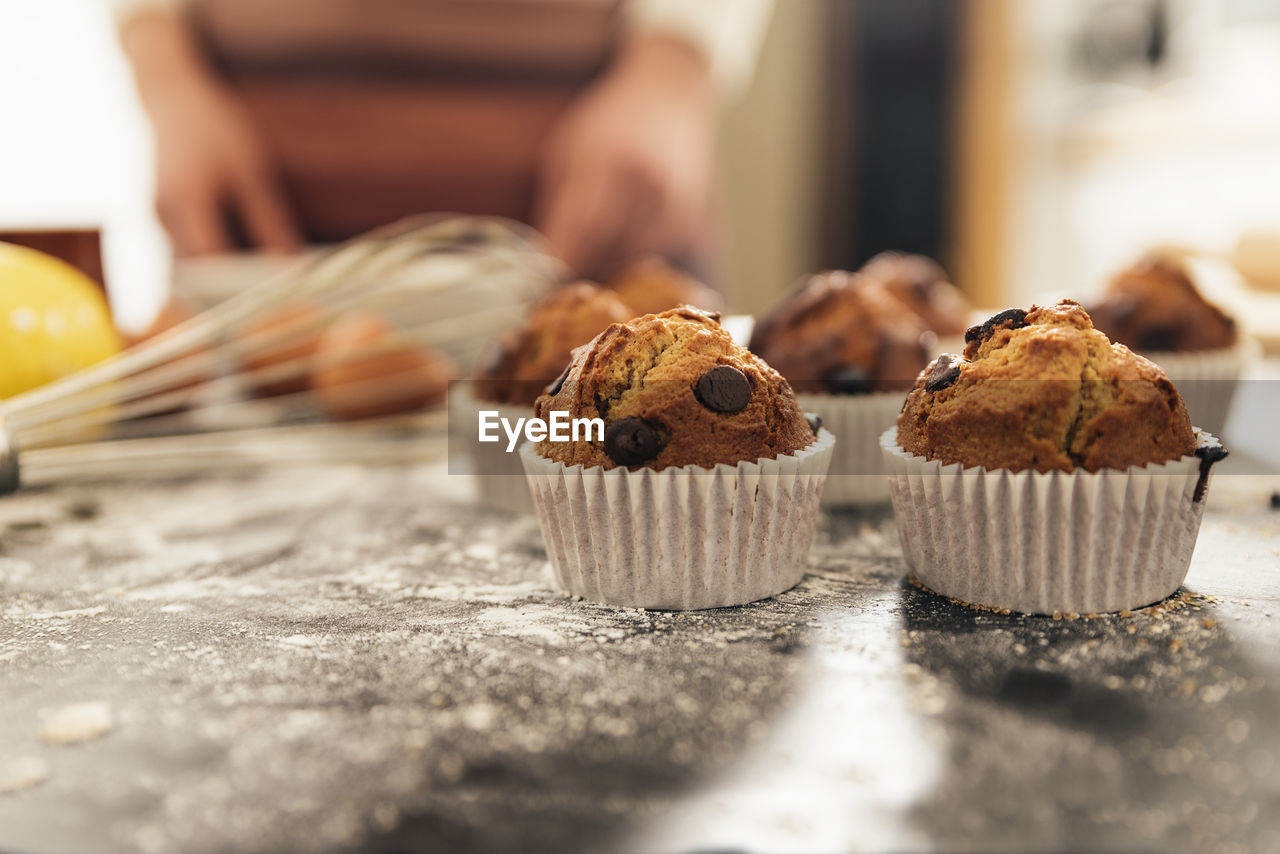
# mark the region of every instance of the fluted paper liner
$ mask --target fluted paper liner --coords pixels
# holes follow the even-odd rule
[[[1162,368],[1178,390],[1186,405],[1192,422],[1215,436],[1221,436],[1225,428],[1229,410],[1241,375],[1248,363],[1258,358],[1259,346],[1255,340],[1245,338],[1234,347],[1202,351],[1143,352],[1139,353]]]
[[[837,440],[822,497],[822,506],[845,506],[887,503],[890,498],[885,464],[879,443],[880,434],[895,423],[907,394],[906,390],[899,392],[884,392],[862,395],[799,394],[797,398],[804,411],[819,414],[825,428],[831,431]]]
[[[689,466],[659,470],[570,466],[540,457],[531,443],[520,449],[553,572],[559,585],[569,593],[606,604],[653,609],[692,610],[737,605],[763,599],[791,588],[803,577],[819,514],[819,500],[835,440],[825,428],[813,443],[794,454],[708,468]]]
[[[1035,614],[1098,613],[1145,607],[1173,593],[1186,577],[1204,510],[1204,500],[1194,501],[1202,460],[1193,454],[1165,463],[1119,470],[1052,472],[993,470],[932,461],[909,453],[898,444],[896,425],[881,436],[896,521],[905,557],[916,579],[933,591],[971,604]],[[1214,437],[1197,430],[1197,447],[1219,444]]]
[[[500,441],[492,443],[481,443],[476,440],[479,411],[494,410],[514,424],[518,418],[528,418],[534,415],[533,407],[515,406],[478,400],[460,382],[451,388],[451,393],[458,396],[451,403],[463,429],[470,432],[457,438],[464,443],[474,471],[479,500],[487,506],[514,513],[532,513],[533,505],[518,452],[519,446],[511,452],[507,452],[507,437],[499,431]],[[522,445],[525,441],[522,436],[519,441]]]

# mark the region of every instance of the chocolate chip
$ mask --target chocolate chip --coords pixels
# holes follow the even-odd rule
[[[656,428],[645,420],[634,417],[625,417],[610,424],[605,430],[604,443],[605,453],[617,464],[626,466],[637,465],[654,458],[662,449],[664,443]]]
[[[1207,445],[1196,449],[1195,455],[1200,458],[1199,471],[1199,477],[1193,495],[1193,502],[1198,503],[1203,500],[1207,489],[1207,482],[1212,466],[1228,456],[1226,449],[1219,445]]]
[[[559,376],[544,392],[549,396],[553,396],[559,393],[563,386],[570,372],[573,363],[570,363]]]
[[[950,354],[943,354],[936,359],[925,380],[924,389],[928,392],[936,392],[951,386],[960,377],[960,362],[959,358]]]
[[[1280,492],[1273,492],[1270,497],[1270,508],[1273,510],[1280,510]]]
[[[813,413],[805,413],[806,420],[813,434],[817,436],[823,425],[823,421],[820,415]]]
[[[706,408],[716,412],[729,413],[739,412],[746,407],[750,400],[752,392],[750,382],[744,373],[730,365],[719,365],[704,373],[697,381],[694,390],[696,399]]]
[[[1005,326],[1011,329],[1018,329],[1029,325],[1026,321],[1026,311],[1016,308],[1010,308],[996,314],[980,325],[970,327],[965,334],[966,343],[985,340],[998,328]]]
[[[871,378],[867,371],[857,366],[850,365],[840,367],[827,374],[826,381],[827,386],[831,393],[841,395],[851,395],[866,394],[871,391]]]
[[[1176,329],[1168,326],[1154,326],[1141,331],[1137,338],[1136,346],[1139,351],[1152,352],[1163,352],[1177,349],[1178,334]]]

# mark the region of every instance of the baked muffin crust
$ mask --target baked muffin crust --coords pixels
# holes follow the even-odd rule
[[[1203,297],[1195,286],[1185,264],[1173,258],[1154,254],[1146,256],[1111,279],[1101,300],[1088,308],[1095,326],[1114,340],[1140,352],[1197,351],[1233,347],[1237,340],[1236,321]]]
[[[604,441],[538,442],[536,451],[545,458],[571,465],[664,469],[672,466],[729,464],[792,453],[811,444],[815,437],[786,380],[758,357],[738,345],[720,325],[718,315],[688,306],[611,325],[589,344],[576,350],[568,372],[536,401],[536,415],[549,421],[551,411],[567,411],[572,418],[601,418],[605,424]]]
[[[588,342],[608,325],[631,317],[635,312],[612,292],[586,282],[579,282],[557,289],[535,306],[524,324],[501,341],[475,377],[476,398],[492,402],[531,406],[546,385],[560,375],[571,360],[573,348]]]
[[[994,469],[1052,471],[1117,469],[1163,462],[1194,453],[1194,436],[1184,403],[1162,369],[1094,329],[1089,316],[1077,302],[1065,300],[1053,306],[1007,310],[967,332],[965,356],[942,355],[920,374],[898,420],[898,440],[903,449],[931,460]]]
[[[633,315],[656,313],[687,305],[706,310],[718,310],[722,304],[721,295],[690,275],[671,266],[662,259],[656,256],[643,259],[630,265],[610,282],[609,286],[618,297],[631,308]]]
[[[928,332],[923,321],[881,287],[859,274],[831,270],[808,279],[756,324],[749,348],[784,375],[797,391],[834,394],[852,394],[908,389],[929,358],[921,337]]]
[[[969,307],[967,302],[939,264],[924,255],[887,251],[872,257],[859,272],[864,276],[878,283],[923,320],[927,327],[938,335],[958,335],[966,330]]]

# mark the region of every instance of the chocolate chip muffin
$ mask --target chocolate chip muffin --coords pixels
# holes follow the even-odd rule
[[[658,257],[648,257],[629,266],[609,283],[609,287],[632,309],[635,315],[656,313],[686,305],[706,310],[718,310],[723,304],[719,294],[688,274],[674,268]]]
[[[966,330],[969,306],[958,288],[952,284],[944,270],[932,259],[919,255],[890,251],[880,253],[869,260],[859,272],[865,277],[878,283],[924,321],[929,330],[940,336],[959,335]]]
[[[1235,346],[1238,336],[1235,321],[1203,297],[1196,288],[1185,265],[1173,258],[1152,253],[1110,279],[1101,299],[1088,309],[1096,327],[1114,340],[1140,352],[1173,352],[1214,350]]]
[[[1178,392],[1160,368],[1121,345],[1111,343],[1077,302],[1065,300],[1053,306],[1006,310],[966,332],[965,357],[942,355],[922,373],[908,396],[898,422],[898,443],[907,451],[931,460],[993,469],[1051,471],[1118,469],[1174,460],[1193,453],[1195,445],[1191,423]]]
[[[605,425],[603,441],[539,442],[536,452],[545,459],[587,467],[648,467],[656,470],[687,465],[710,467],[793,453],[813,443],[815,435],[786,380],[761,359],[734,343],[714,313],[684,307],[611,325],[588,345],[578,349],[568,370],[536,402],[537,417],[549,420],[551,411],[568,412],[572,418],[601,418]]]
[[[750,342],[750,350],[776,368],[798,392],[850,395],[910,388],[915,378],[928,362],[928,351],[921,338],[928,332],[924,321],[870,279],[855,273],[831,270],[805,281],[772,311],[758,321]]]
[[[608,325],[628,319],[635,314],[614,292],[580,281],[554,291],[534,307],[523,326],[502,340],[475,378],[475,397],[489,402],[531,406],[546,385],[562,373],[572,356],[572,349],[588,342]]]

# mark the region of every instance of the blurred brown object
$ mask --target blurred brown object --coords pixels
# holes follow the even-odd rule
[[[101,230],[97,228],[0,230],[0,241],[27,247],[63,260],[85,273],[105,291],[106,287],[101,248]]]
[[[705,310],[720,311],[723,307],[723,300],[720,294],[688,274],[671,266],[659,257],[651,256],[630,265],[607,285],[638,315],[657,313],[686,304]]]
[[[802,282],[773,309],[758,318],[748,347],[782,374],[798,393],[849,395],[909,389],[930,360],[925,341],[927,324],[879,283],[859,273],[826,270]]]
[[[251,322],[241,334],[241,344],[247,352],[243,360],[243,369],[250,374],[254,392],[267,397],[304,392],[308,385],[308,374],[312,368],[323,330],[325,319],[322,309],[315,305],[299,303],[282,307],[272,313]],[[265,374],[259,378],[252,377],[254,373]]]
[[[920,255],[888,251],[880,253],[869,260],[860,271],[863,275],[880,284],[891,294],[925,321],[930,330],[940,336],[961,335],[968,326],[969,306],[958,288],[952,284],[943,268],[930,258]]]
[[[1238,337],[1235,320],[1204,298],[1193,281],[1185,264],[1177,258],[1162,254],[1148,254],[1111,278],[1104,291],[1103,298],[1087,307],[1095,326],[1113,340],[1140,352],[1201,351],[1234,347]]]
[[[309,383],[318,404],[331,419],[350,420],[379,417],[421,410],[444,399],[454,367],[443,355],[398,339],[395,330],[378,315],[367,312],[354,312],[339,318],[325,330],[318,342],[314,369],[310,374]]]
[[[585,282],[575,282],[551,293],[534,307],[523,325],[503,338],[483,363],[475,378],[474,390],[477,399],[511,405],[531,407],[547,385],[564,371],[572,357],[572,349],[587,343],[611,324],[622,322],[636,314],[635,309],[610,290]]]
[[[1015,81],[1020,79],[1015,66],[1020,47],[1016,34],[1020,11],[1015,0],[987,0],[961,5],[963,26],[959,67],[954,170],[955,182],[952,211],[955,247],[948,255],[948,267],[975,306],[1004,305],[1009,292],[1005,261],[1011,226],[1014,171],[1010,165],[1017,160],[1012,118],[1017,103]]]

